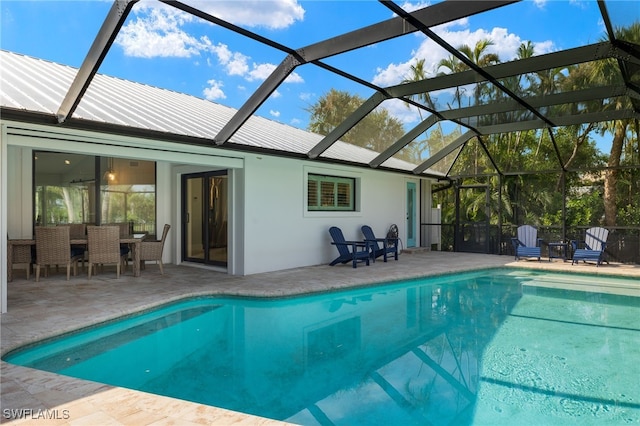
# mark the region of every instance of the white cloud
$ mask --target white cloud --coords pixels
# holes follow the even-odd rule
[[[418,121],[420,117],[417,108],[402,101],[398,99],[392,99],[385,101],[384,108],[388,110],[390,115],[397,119],[406,124],[411,123]],[[429,113],[423,113],[423,116],[427,114]]]
[[[232,57],[230,61],[225,64],[226,70],[228,75],[232,75],[245,76],[249,69],[247,62],[250,58],[246,56],[239,52],[235,52]]]
[[[237,2],[233,1],[189,0],[184,2],[211,15],[237,25],[251,27],[265,27],[271,29],[281,29],[289,27],[297,21],[301,21],[304,19],[305,9],[295,0],[282,0],[270,1],[258,0]]]
[[[556,50],[557,48],[553,41],[549,40],[541,42],[535,42],[533,43],[534,47],[534,51],[536,55],[539,55],[552,52]]]
[[[473,47],[479,40],[486,39],[492,40],[494,44],[487,48],[487,52],[498,54],[502,62],[510,61],[517,57],[517,50],[521,43],[526,42],[517,35],[504,28],[496,27],[489,31],[482,29],[472,31],[467,28],[469,22],[465,19],[464,19],[434,28],[435,32],[452,46],[457,48],[464,44]],[[409,54],[406,62],[392,63],[383,68],[378,69],[372,81],[376,85],[383,87],[396,85],[411,77],[411,66],[421,59],[425,60],[424,68],[428,78],[447,70],[438,70],[437,66],[440,61],[451,56],[447,51],[428,38],[421,36],[422,40],[417,48]],[[406,103],[397,100],[393,102],[388,101],[383,105],[389,110],[390,114],[406,124],[419,121],[419,115],[415,107],[407,108]],[[555,50],[554,42],[548,41],[533,42],[536,56]],[[451,101],[451,94],[445,91],[430,93],[433,100],[442,107],[446,103]]]
[[[385,68],[378,68],[372,83],[383,87],[395,85],[401,83],[404,79],[409,77],[410,71],[410,66],[414,63],[412,58],[410,62],[406,62],[398,64],[390,64]]]
[[[279,111],[271,110],[269,112],[271,116],[275,117],[279,117],[280,116],[280,112]]]
[[[238,76],[250,81],[264,81],[277,66],[270,63],[254,63],[250,65],[251,57],[237,51],[232,51],[226,44],[220,43],[215,44],[205,35],[199,39],[186,32],[183,26],[194,21],[195,17],[159,2],[142,1],[133,10],[137,17],[123,27],[115,43],[123,47],[124,55],[143,58],[166,57],[188,57],[204,55],[208,53],[213,54],[227,76]],[[198,1],[193,0],[190,5],[223,19],[225,14],[233,14],[235,23],[242,23],[249,26],[266,26],[270,28],[283,28],[304,17],[304,11],[295,0],[257,1],[247,3]],[[299,74],[293,73],[286,78],[285,83],[300,83],[304,81]],[[215,66],[210,57],[206,57],[206,61],[209,66]]]
[[[278,67],[274,64],[269,63],[257,64],[254,63],[252,69],[246,73],[245,78],[249,81],[263,81]],[[284,81],[284,83],[300,83],[305,82],[300,75],[294,72],[292,72]]]
[[[285,80],[284,82],[287,83],[302,83],[305,81],[304,80],[298,73],[292,72]]]
[[[479,40],[486,39],[492,40],[494,44],[487,48],[487,53],[497,53],[503,63],[516,58],[518,48],[525,40],[503,28],[497,27],[489,31],[482,29],[471,31],[466,28],[455,30],[451,29],[451,25],[436,27],[434,31],[450,45],[457,48],[464,44],[473,47]],[[405,79],[410,77],[410,67],[421,59],[425,60],[425,70],[428,77],[433,77],[440,71],[437,66],[440,61],[451,56],[446,50],[430,39],[425,38],[420,45],[405,62],[389,64],[386,68],[379,68],[372,82],[383,87],[399,84]],[[534,42],[536,55],[547,53],[554,50],[554,45],[552,41]],[[460,20],[457,25],[466,25],[466,21]]]
[[[222,89],[223,83],[216,80],[212,79],[207,81],[209,86],[203,90],[203,94],[207,100],[213,101],[219,99],[225,99],[226,97]]]
[[[278,98],[282,97],[282,93],[280,91],[276,90],[270,95],[270,98]]]
[[[303,100],[304,101],[308,101],[315,97],[316,96],[314,93],[306,92],[303,92],[299,93],[299,99]]]
[[[547,0],[533,0],[533,2],[538,8],[543,9],[545,6],[547,2]]]
[[[247,73],[247,80],[252,81],[256,80],[261,81],[267,78],[273,71],[276,67],[276,65],[270,63],[258,64],[254,63],[252,70]]]
[[[142,6],[141,10],[148,10],[148,14],[143,17],[137,17],[123,26],[115,42],[122,47],[127,56],[148,58],[155,57],[190,57],[198,54],[202,46],[201,42],[180,29],[183,24],[191,19],[190,15],[180,12],[172,12],[164,8],[146,8]]]
[[[507,31],[507,29],[497,27],[488,32],[482,28],[472,32],[468,30],[449,32],[441,36],[452,46],[457,48],[464,44],[473,48],[478,41],[485,39],[491,40],[494,44],[486,49],[486,53],[497,53],[502,62],[511,60],[516,57],[517,49],[523,41],[520,37]],[[440,50],[442,55],[446,57],[451,56],[441,48]],[[422,54],[423,44],[417,54]]]
[[[411,12],[427,7],[431,5],[431,3],[427,1],[422,1],[415,3],[414,3],[406,1],[404,3],[400,5],[401,8],[407,12]]]

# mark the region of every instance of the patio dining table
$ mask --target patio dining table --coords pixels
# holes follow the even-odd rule
[[[132,257],[133,269],[133,273],[134,277],[140,277],[140,249],[142,241],[146,238],[147,234],[145,233],[136,233],[134,234],[120,237],[120,244],[130,244]],[[35,239],[8,239],[7,264],[8,283],[13,280],[13,261],[14,247],[35,246]],[[87,237],[84,238],[74,238],[70,239],[70,245],[87,245]]]

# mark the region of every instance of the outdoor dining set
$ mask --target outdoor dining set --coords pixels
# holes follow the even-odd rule
[[[78,262],[83,269],[87,262],[87,275],[89,279],[96,274],[98,266],[111,265],[116,266],[116,279],[124,271],[131,260],[133,276],[138,277],[146,261],[154,261],[158,264],[161,274],[163,274],[162,253],[170,225],[166,223],[160,240],[148,239],[147,233],[135,233],[127,222],[97,226],[84,224],[68,224],[53,226],[35,226],[33,238],[19,239],[8,239],[7,262],[8,282],[13,281],[13,268],[23,266],[26,271],[26,278],[30,279],[32,267],[35,273],[35,280],[39,281],[42,272],[47,276],[51,266],[66,267],[66,275],[69,280],[73,268],[73,276],[77,276]]]

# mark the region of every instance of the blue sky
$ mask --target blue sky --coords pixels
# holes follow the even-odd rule
[[[185,93],[233,107],[238,109],[269,74],[286,57],[284,53],[232,33],[155,1],[142,1],[135,6],[100,69],[100,73]],[[494,43],[490,50],[498,54],[503,61],[513,59],[520,43],[529,40],[535,44],[536,55],[596,42],[604,36],[604,29],[596,1],[559,0],[553,1],[536,0],[522,2],[435,28],[436,33],[455,47],[488,38]],[[244,28],[295,49],[392,17],[390,10],[374,0],[328,1],[265,0],[228,2],[187,0],[186,3]],[[0,45],[3,49],[77,67],[81,64],[111,5],[110,1],[58,1],[0,0],[1,26]],[[340,67],[364,80],[383,86],[398,84],[409,75],[409,68],[418,59],[424,59],[429,73],[437,73],[436,63],[450,55],[421,34],[413,34],[324,60],[328,64]],[[304,129],[308,122],[308,107],[331,88],[350,91],[366,98],[372,94],[371,90],[311,65],[306,65],[296,69],[258,111],[259,115]],[[419,114],[400,102],[387,101],[382,105],[410,128],[417,124]],[[621,8],[614,13],[622,17],[637,12],[639,2],[612,2]],[[397,2],[406,10],[414,10],[435,2]]]

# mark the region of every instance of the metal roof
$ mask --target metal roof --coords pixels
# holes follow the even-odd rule
[[[563,162],[551,132],[558,127],[619,120],[637,120],[640,116],[640,41],[623,37],[610,12],[618,3],[602,0],[597,2],[606,34],[602,41],[545,54],[489,65],[478,64],[433,31],[433,27],[515,5],[519,1],[443,1],[409,13],[391,0],[375,3],[394,13],[393,18],[294,49],[225,21],[183,2],[166,0],[161,2],[285,54],[283,61],[238,110],[185,95],[96,74],[136,0],[115,0],[82,65],[78,70],[3,52],[2,113],[10,116],[19,110],[46,114],[46,120],[71,126],[104,123],[104,129],[153,137],[184,138],[185,142],[216,145],[232,149],[259,150],[322,161],[331,161],[439,177],[451,173],[451,166],[431,168],[464,148],[471,139],[477,142],[491,158],[483,137],[495,134],[532,130],[548,131],[562,169]],[[318,67],[373,90],[373,95],[324,137],[256,116],[257,110],[294,70],[302,66]],[[324,61],[347,52],[367,52],[362,48],[420,32],[447,52],[461,67],[446,74],[388,87],[380,87]],[[398,140],[376,151],[341,142],[347,133],[359,125],[370,113],[390,99],[399,99],[425,112],[422,121]],[[514,87],[510,79],[523,80],[586,63],[615,63],[605,86],[587,82],[568,89],[533,94],[529,87]],[[398,154],[415,144],[418,137],[441,123],[451,123],[459,129],[437,149],[431,148],[417,160],[410,161]],[[495,90],[492,99],[470,98],[467,105],[441,107],[415,98],[445,90],[481,90],[484,84]],[[632,27],[640,25],[640,17],[627,17]],[[500,165],[490,159],[500,174]]]
[[[194,143],[208,144],[217,147],[210,136],[218,133],[237,111],[232,108],[185,94],[104,75],[96,74],[74,113],[74,124],[85,122],[90,129],[94,123],[118,126],[111,130],[134,128],[148,131],[148,136],[171,140],[178,136],[192,138]],[[0,61],[3,70],[0,76],[0,103],[5,118],[21,117],[21,113],[41,113],[50,118],[44,122],[51,122],[78,72],[75,68],[11,52],[0,50]],[[322,136],[254,115],[245,124],[231,139],[226,147],[248,150],[253,148],[283,154],[296,154],[302,159],[321,140]],[[349,144],[337,143],[327,153],[327,157],[340,162],[366,164],[376,157],[376,152]],[[397,159],[392,165],[396,170],[411,171],[414,165]]]

